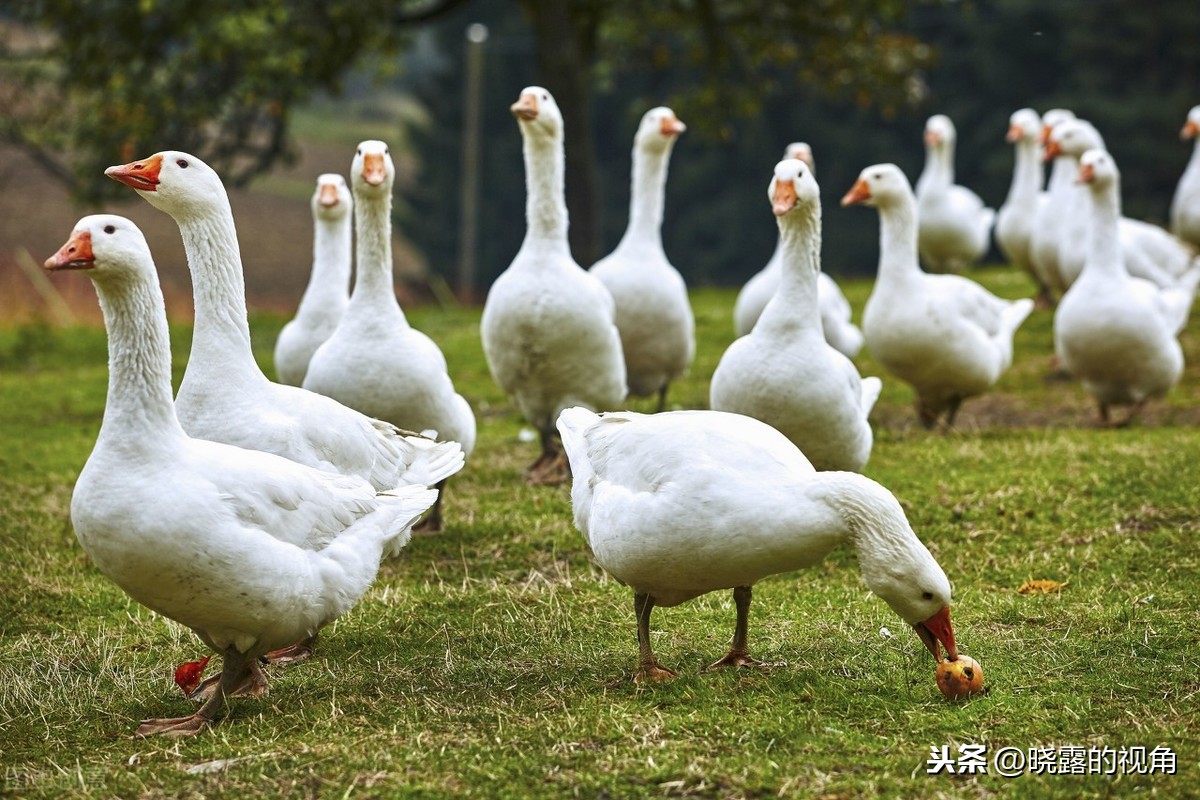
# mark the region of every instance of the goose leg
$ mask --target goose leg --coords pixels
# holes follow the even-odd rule
[[[733,596],[737,613],[734,636],[728,653],[721,659],[709,666],[708,670],[715,670],[723,667],[736,666],[763,666],[763,663],[751,657],[748,653],[748,615],[752,597],[752,586],[740,586],[733,589]]]
[[[570,477],[570,471],[565,452],[556,439],[554,431],[544,429],[541,433],[542,453],[539,457],[526,471],[526,482],[530,485],[559,485],[567,481]]]
[[[949,405],[946,418],[946,427],[949,428],[953,426],[954,420],[962,403],[962,398],[954,398]]]
[[[653,599],[647,594],[635,593],[634,600],[634,606],[637,620],[639,651],[639,666],[634,678],[634,683],[649,682],[661,682],[677,677],[677,673],[663,667],[659,664],[650,644],[649,622],[654,603]]]
[[[916,403],[916,407],[919,421],[923,428],[928,430],[935,427],[939,413],[929,407],[918,397]]]
[[[1141,412],[1146,404],[1145,400],[1136,402],[1132,405],[1127,415],[1121,420],[1115,423],[1113,427],[1122,428],[1128,427]]]
[[[185,717],[173,718],[147,719],[143,721],[134,733],[136,737],[143,738],[155,735],[178,736],[190,736],[201,732],[211,725],[224,702],[226,694],[245,681],[249,669],[246,656],[231,649],[224,654],[223,668],[220,679],[215,685],[211,695],[194,714]]]
[[[259,665],[257,658],[247,661],[247,666],[241,678],[236,685],[225,691],[227,697],[262,697],[268,693],[268,682]],[[222,673],[211,677],[200,683],[188,698],[197,702],[207,702],[216,691],[224,675],[223,670]],[[291,647],[299,648],[304,643],[300,643]]]
[[[438,491],[438,496],[426,517],[412,527],[413,533],[420,535],[433,535],[441,532],[443,528],[442,517],[440,509],[448,478],[436,483],[435,487]]]
[[[304,660],[310,657],[316,644],[318,636],[315,634],[292,645],[269,652],[261,656],[261,661],[267,665],[282,665]]]
[[[656,410],[656,413],[660,413],[664,411],[666,407],[666,398],[669,386],[669,382],[665,382],[658,392],[658,402]]]
[[[1109,405],[1103,401],[1098,401],[1098,405],[1099,425],[1102,427],[1109,427],[1111,424]]]

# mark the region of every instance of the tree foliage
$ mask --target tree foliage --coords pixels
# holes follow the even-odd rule
[[[422,19],[454,2],[406,4],[380,1],[270,0],[252,3],[224,0],[23,0],[10,9],[14,21],[33,27],[6,26],[0,87],[0,137],[36,157],[50,172],[67,182],[81,198],[96,199],[110,187],[102,174],[105,166],[138,157],[169,142],[172,148],[192,152],[219,168],[231,184],[240,184],[289,155],[288,112],[318,89],[336,90],[344,74],[365,53],[393,52],[404,44],[395,31],[410,18]]]

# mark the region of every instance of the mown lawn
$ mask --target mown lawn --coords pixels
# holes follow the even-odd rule
[[[537,445],[521,441],[522,422],[491,382],[478,341],[478,310],[420,309],[409,317],[443,346],[457,385],[477,411],[481,431],[475,455],[446,497],[449,529],[438,538],[416,538],[353,612],[326,630],[316,659],[272,672],[269,697],[233,702],[226,720],[210,732],[185,740],[131,738],[138,719],[183,714],[189,706],[169,679],[173,666],[204,653],[190,632],[137,606],[92,566],[73,537],[68,512],[71,488],[98,431],[106,383],[104,333],[33,326],[0,332],[0,793],[23,797],[466,797],[987,797],[1198,796],[1200,748],[1200,574],[1200,318],[1184,338],[1189,370],[1172,396],[1127,430],[1096,430],[1093,407],[1074,382],[1051,379],[1051,312],[1037,311],[1017,335],[1017,363],[992,395],[965,404],[955,431],[930,433],[916,427],[908,388],[888,379],[875,415],[877,444],[866,473],[894,491],[955,585],[954,617],[961,649],[983,663],[990,692],[963,704],[948,703],[935,688],[933,663],[917,637],[861,583],[851,551],[835,553],[822,568],[766,580],[755,591],[750,646],[775,668],[707,674],[702,667],[723,653],[734,622],[729,595],[714,595],[655,614],[655,650],[682,677],[667,685],[640,687],[630,682],[637,650],[630,592],[593,566],[571,520],[568,488],[528,488],[520,478]],[[995,775],[993,756],[1002,748],[1153,749],[1171,747],[1178,774]],[[731,337],[732,290],[694,293],[700,342],[692,375],[671,394],[682,407],[704,407],[711,370]],[[931,746],[946,746],[953,761],[971,744],[986,745],[988,774],[926,774]],[[983,270],[983,282],[1009,297],[1029,294],[1028,283],[1008,271]],[[280,319],[254,318],[256,349],[267,370]],[[1066,584],[1056,593],[1027,595],[1016,591],[1029,578]],[[174,328],[177,378],[187,352],[187,328]],[[859,312],[871,285],[849,280],[846,292]],[[863,374],[879,374],[866,354],[858,360]]]

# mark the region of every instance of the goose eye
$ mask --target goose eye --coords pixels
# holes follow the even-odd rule
[[[926,591],[922,593],[922,598],[926,600],[932,600],[933,596],[932,592]]]
[[[185,159],[178,159],[176,162],[179,167],[185,169],[189,167],[189,162]]]
[[[107,234],[113,234],[116,230],[115,226],[110,224],[105,226],[102,230]]]

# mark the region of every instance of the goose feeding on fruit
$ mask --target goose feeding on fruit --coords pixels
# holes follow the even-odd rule
[[[476,419],[467,401],[454,388],[443,353],[429,336],[411,327],[394,294],[391,224],[392,192],[395,168],[386,143],[370,139],[359,144],[350,169],[354,202],[357,266],[354,290],[342,320],[328,340],[314,353],[303,388],[332,398],[359,412],[409,430],[436,431],[438,438],[459,443],[465,457],[471,454],[476,436]],[[447,478],[436,485],[443,492],[419,530],[428,534],[442,530],[441,501]]]
[[[826,272],[819,272],[817,277],[820,317],[826,341],[849,358],[854,358],[860,352],[863,342],[861,330],[851,322],[852,308],[837,283]],[[781,243],[777,240],[776,248],[766,266],[748,280],[739,292],[734,309],[735,334],[740,337],[749,333],[779,286],[781,271]],[[785,148],[784,159],[796,158],[805,163],[815,176],[814,157],[810,146],[803,142],[793,142]]]
[[[313,353],[335,330],[348,303],[351,266],[351,194],[343,176],[327,172],[317,178],[317,185],[310,203],[314,222],[313,260],[310,280],[300,301],[295,317],[281,329],[274,351],[275,370],[280,382],[301,387]]]
[[[1196,105],[1189,112],[1180,134],[1181,140],[1195,139],[1192,154],[1179,181],[1170,206],[1170,224],[1172,233],[1196,248],[1200,248],[1200,105]]]
[[[852,472],[817,472],[795,445],[769,425],[745,416],[716,411],[679,411],[650,415],[623,412],[598,415],[583,408],[564,410],[557,423],[573,470],[572,501],[575,523],[586,539],[596,563],[633,591],[639,646],[637,681],[665,680],[677,674],[659,664],[650,643],[650,615],[655,606],[673,606],[712,591],[732,589],[737,615],[730,651],[710,668],[757,665],[748,648],[748,617],[753,585],[764,577],[814,566],[841,543],[854,547],[865,584],[912,627],[938,661],[942,645],[951,661],[959,657],[950,618],[951,587],[941,567],[914,533],[894,495],[878,483]]]
[[[1055,351],[1064,367],[1081,381],[1086,391],[1096,399],[1102,425],[1110,424],[1110,406],[1130,405],[1130,413],[1119,425],[1127,425],[1149,400],[1162,397],[1179,381],[1184,363],[1182,348],[1176,338],[1186,323],[1200,271],[1194,268],[1182,285],[1163,288],[1126,272],[1119,233],[1120,207],[1120,174],[1112,155],[1101,149],[1085,151],[1080,160],[1080,182],[1088,189],[1091,206],[1088,247],[1083,270],[1060,301],[1054,320]]]
[[[955,183],[954,156],[957,130],[948,116],[939,114],[927,119],[924,136],[927,161],[916,186],[918,209],[918,246],[920,257],[931,273],[960,272],[981,259],[988,249],[991,228],[995,213],[971,190]]]
[[[568,217],[564,194],[564,136],[562,115],[550,93],[541,87],[526,87],[511,108],[522,134],[527,191],[527,230],[522,245],[509,267],[498,277],[489,290],[481,318],[482,345],[492,376],[540,436],[542,453],[526,472],[531,484],[559,484],[568,479],[569,469],[555,430],[555,421],[562,409],[580,404],[596,409],[616,408],[626,397],[626,373],[612,296],[600,281],[577,264],[570,253],[567,237]]]
[[[645,112],[635,135],[632,162],[631,198],[628,228],[614,251],[588,270],[609,290],[615,304],[615,323],[620,334],[630,395],[640,396],[658,395],[658,411],[664,409],[670,382],[684,375],[695,353],[695,324],[684,279],[668,260],[663,249],[661,230],[668,163],[676,139],[687,129],[670,108],[658,107]]]
[[[880,260],[876,281],[865,308],[863,329],[868,350],[886,369],[914,388],[919,421],[931,428],[943,413],[950,426],[962,401],[990,389],[1011,364],[1014,333],[1033,308],[1033,301],[1027,298],[1011,301],[996,297],[976,282],[959,275],[932,275],[920,270],[917,254],[917,203],[906,177],[893,163],[867,167],[841,201],[843,205],[864,204],[876,207],[880,220]]]
[[[793,158],[778,163],[767,191],[780,230],[781,272],[780,285],[750,333],[734,341],[722,356],[713,374],[710,391],[710,408],[747,415],[771,425],[792,441],[818,470],[861,470],[869,459],[873,438],[867,417],[882,387],[879,378],[861,379],[856,367],[846,356],[826,342],[820,319],[817,277],[820,272],[821,211],[818,185],[806,163]]]
[[[433,502],[437,491],[416,484],[379,493],[366,479],[314,469],[276,455],[190,437],[179,422],[171,394],[170,342],[164,303],[151,256],[142,233],[126,218],[108,215],[84,217],[45,268],[84,271],[96,286],[109,337],[109,387],[99,436],[73,490],[70,514],[77,538],[94,564],[137,602],[188,627],[224,659],[222,674],[197,712],[181,718],[144,720],[136,735],[193,735],[212,724],[228,695],[265,693],[266,681],[257,664],[260,657],[299,640],[311,641],[319,629],[350,609],[374,581],[383,552],[399,550],[408,540],[412,525]]]

